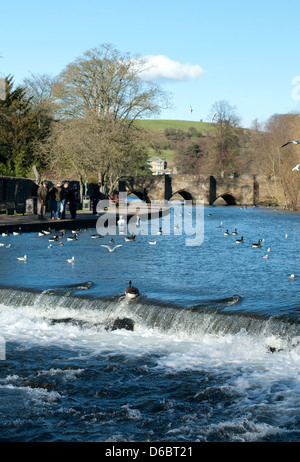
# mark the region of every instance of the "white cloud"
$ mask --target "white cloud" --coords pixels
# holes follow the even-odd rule
[[[182,64],[180,62],[174,61],[167,57],[163,55],[149,55],[144,57],[146,63],[146,67],[142,74],[142,78],[146,80],[155,80],[162,79],[160,80],[180,81],[193,80],[197,79],[202,76],[205,71],[202,69],[200,65],[191,65],[190,63]]]

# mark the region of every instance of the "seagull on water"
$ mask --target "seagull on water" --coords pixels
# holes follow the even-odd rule
[[[294,145],[300,144],[300,140],[291,140],[289,141],[280,147],[282,148],[288,145],[289,144],[296,144]]]
[[[20,261],[26,261],[27,260],[27,256],[25,254],[24,257],[18,257],[16,258]]]
[[[74,260],[74,255],[71,259],[67,259],[67,262],[72,263],[73,263],[75,259]]]
[[[149,241],[147,242],[151,245],[156,245],[156,241]]]
[[[289,280],[294,280],[295,279],[295,275],[293,274],[291,274],[288,279]]]
[[[101,247],[107,248],[110,253],[114,252],[115,249],[119,247],[122,247],[122,245],[116,245],[116,246],[112,248],[109,246],[105,245],[101,245]]]
[[[299,171],[300,164],[298,164],[291,170],[294,171],[296,170]]]

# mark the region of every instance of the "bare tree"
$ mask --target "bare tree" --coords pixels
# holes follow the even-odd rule
[[[58,82],[54,87],[54,92],[61,105],[61,114],[65,117],[87,117],[105,118],[109,117],[115,120],[125,120],[131,123],[137,118],[150,117],[159,113],[162,108],[168,107],[168,95],[156,85],[141,79],[142,74],[145,69],[145,62],[138,56],[131,57],[128,53],[122,54],[109,44],[105,44],[85,52],[83,56],[78,58],[72,63],[60,74]]]
[[[93,118],[68,120],[56,122],[51,135],[45,148],[49,159],[49,167],[61,175],[75,176],[83,183],[89,178],[93,177],[102,182],[106,194],[112,193],[120,176],[125,175],[136,175],[141,173],[146,165],[146,153],[143,133],[134,126],[129,126],[123,121],[115,121],[108,117],[102,120]]]
[[[236,109],[230,105],[227,101],[222,100],[213,104],[211,110],[211,114],[213,117],[215,128],[215,133],[212,140],[210,152],[210,166],[213,171],[222,175],[227,174],[234,173],[234,159],[238,151],[239,142],[237,130],[240,124],[240,119],[236,112]]]
[[[288,139],[298,139],[300,128],[300,119],[299,114],[288,114],[282,115],[276,114],[269,118],[263,127],[263,129],[256,138],[254,152],[256,150],[258,170],[260,174],[265,180],[266,188],[268,188],[271,200],[274,204],[283,206],[294,209],[297,204],[298,193],[300,185],[300,176],[296,172],[292,172],[292,168],[300,161],[300,152],[297,146],[291,145],[281,148],[281,147]]]
[[[42,107],[49,112],[54,113],[56,108],[55,98],[53,94],[53,88],[56,84],[58,80],[57,77],[52,77],[51,75],[45,74],[42,75],[38,74],[37,75],[31,74],[31,76],[24,79],[23,84],[26,91],[26,95],[31,99],[31,103],[36,106]]]

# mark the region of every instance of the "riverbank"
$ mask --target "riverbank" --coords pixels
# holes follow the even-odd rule
[[[84,212],[78,211],[76,219],[71,219],[67,214],[66,218],[61,220],[51,219],[50,214],[47,213],[45,219],[38,219],[37,214],[13,215],[0,214],[0,233],[6,232],[10,233],[19,231],[24,232],[37,232],[43,230],[51,229],[56,230],[67,229],[96,228],[97,221],[100,216],[106,215],[109,223],[117,222],[121,215],[128,220],[137,214],[142,221],[144,221],[156,217],[160,217],[169,213],[169,207],[157,205],[152,206],[145,204],[141,207],[139,203],[139,206],[122,207],[101,212],[95,216],[91,211]]]

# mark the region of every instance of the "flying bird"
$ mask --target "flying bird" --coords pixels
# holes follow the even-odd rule
[[[107,248],[109,252],[114,252],[115,249],[122,246],[123,245],[116,245],[116,246],[112,248],[106,245],[101,245],[102,247]]]
[[[211,123],[212,123],[217,114],[217,112],[215,112],[212,117],[211,119]]]
[[[282,148],[288,145],[289,144],[293,144],[297,145],[295,144],[300,144],[300,140],[293,140],[289,141],[280,147]]]
[[[190,111],[192,114],[193,110],[191,104],[190,107]]]
[[[296,170],[299,171],[300,164],[298,164],[291,170],[294,171]]]

